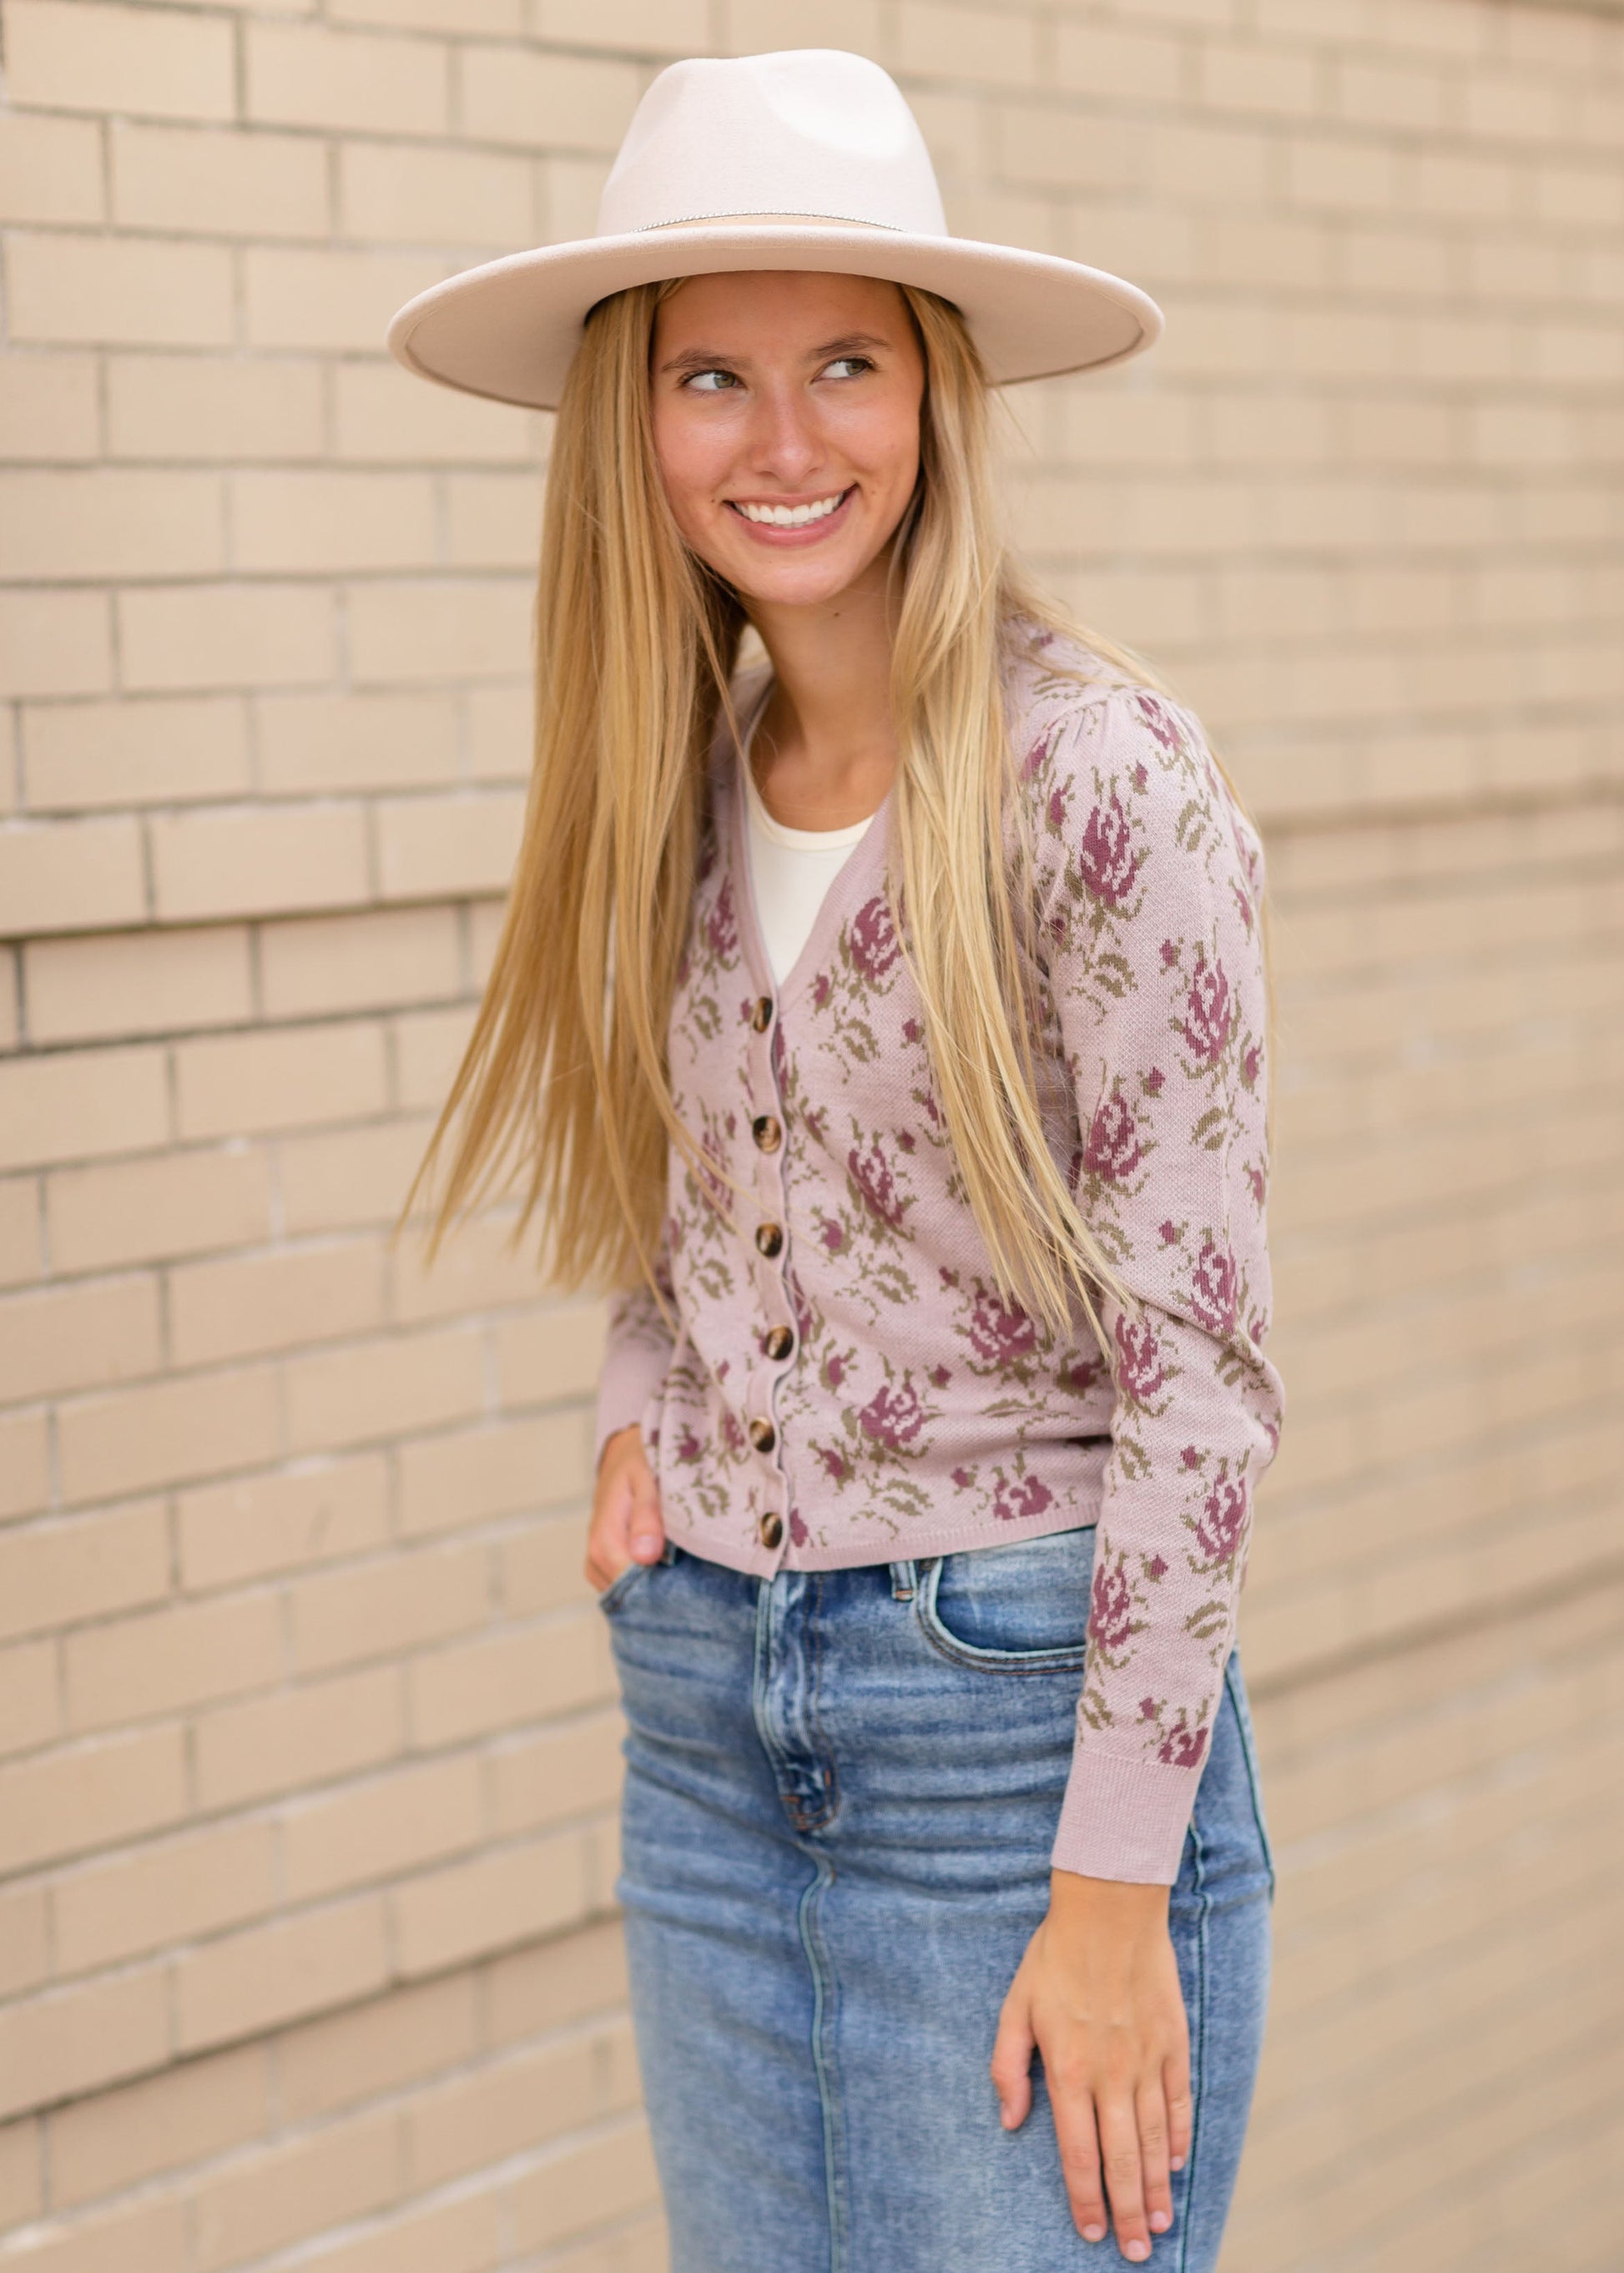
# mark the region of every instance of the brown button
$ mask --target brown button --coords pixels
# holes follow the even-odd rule
[[[777,1443],[776,1430],[772,1422],[764,1417],[757,1416],[748,1423],[748,1433],[754,1448],[763,1454],[771,1452]]]
[[[794,1346],[794,1335],[793,1328],[786,1324],[778,1324],[769,1330],[763,1339],[763,1350],[768,1358],[776,1362],[784,1360],[789,1356]]]
[[[770,1512],[761,1519],[758,1527],[758,1534],[763,1546],[770,1549],[776,1549],[783,1538],[784,1527],[782,1518],[776,1512]]]
[[[778,1150],[782,1140],[782,1129],[779,1121],[771,1114],[763,1114],[756,1118],[752,1125],[753,1136],[757,1147],[764,1152],[772,1152]]]
[[[756,1241],[759,1252],[765,1257],[771,1258],[778,1257],[784,1245],[784,1233],[781,1226],[772,1222],[764,1222],[758,1226],[756,1234]]]
[[[759,1033],[765,1031],[771,1023],[774,1009],[772,999],[764,995],[756,999],[751,1009],[750,1021],[755,1031]]]

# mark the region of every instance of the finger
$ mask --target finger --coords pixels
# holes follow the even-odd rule
[[[1165,2232],[1172,2225],[1172,2207],[1169,2175],[1169,2127],[1162,2082],[1159,2073],[1142,2082],[1136,2100],[1144,2202],[1147,2224],[1153,2234]]]
[[[1187,2045],[1169,2056],[1163,2065],[1164,2096],[1169,2117],[1170,2169],[1181,2170],[1189,2157],[1193,2132],[1193,2105]]]
[[[629,1537],[632,1516],[633,1497],[630,1482],[623,1471],[616,1469],[600,1484],[589,1529],[585,1559],[585,1576],[597,1591],[603,1591],[631,1559]]]
[[[1002,2121],[1006,2128],[1014,2129],[1026,2120],[1032,2102],[1030,2067],[1034,2044],[1025,2000],[1013,1987],[1004,2003],[989,2070],[1000,2103]]]
[[[1101,2095],[1097,2111],[1104,2179],[1119,2247],[1125,2257],[1139,2262],[1148,2256],[1151,2245],[1145,2209],[1137,2112],[1132,2095],[1115,2084]]]
[[[1086,2072],[1059,2058],[1052,2063],[1045,2058],[1045,2069],[1064,2177],[1074,2223],[1085,2239],[1094,2243],[1105,2239],[1108,2219],[1095,2105]]]
[[[628,1521],[628,1544],[630,1555],[640,1562],[650,1562],[657,1558],[665,1546],[665,1534],[657,1484],[645,1465],[633,1476]]]

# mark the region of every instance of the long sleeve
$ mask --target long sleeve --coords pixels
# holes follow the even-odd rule
[[[649,1400],[662,1384],[676,1345],[650,1288],[644,1283],[611,1296],[604,1358],[598,1387],[594,1456],[594,1471],[609,1436],[639,1420]],[[666,1236],[668,1227],[663,1226],[655,1268],[663,1291],[674,1310]]]
[[[1038,865],[1049,986],[1082,1135],[1072,1188],[1139,1314],[1108,1300],[1101,1315],[1111,1340],[1112,1447],[1105,1472],[1075,1752],[1051,1858],[1056,1868],[1141,1882],[1174,1882],[1234,1637],[1257,1483],[1276,1450],[1283,1409],[1282,1382],[1264,1352],[1271,1298],[1267,1243],[1267,1009],[1260,934],[1262,849],[1225,790],[1193,717],[1144,689],[1124,688],[1077,705],[1026,762],[1040,797]]]

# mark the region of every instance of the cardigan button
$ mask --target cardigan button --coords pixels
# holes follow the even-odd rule
[[[794,1335],[793,1327],[781,1324],[770,1329],[764,1337],[763,1346],[765,1355],[776,1362],[790,1356],[794,1345]]]
[[[764,1417],[757,1416],[748,1423],[748,1434],[754,1448],[763,1454],[772,1452],[777,1441],[776,1430],[772,1422]]]
[[[772,997],[764,995],[756,999],[751,1009],[750,1021],[754,1030],[758,1033],[764,1032],[771,1023],[774,1009]]]
[[[753,1137],[759,1150],[768,1153],[777,1152],[782,1141],[782,1127],[778,1120],[771,1114],[763,1114],[756,1118],[752,1124]]]
[[[758,1226],[756,1234],[756,1243],[760,1253],[769,1259],[778,1257],[784,1244],[784,1231],[781,1226],[773,1222],[764,1222]]]
[[[776,1549],[782,1541],[784,1527],[782,1518],[776,1512],[769,1512],[761,1518],[758,1526],[758,1535],[763,1545],[769,1549]]]

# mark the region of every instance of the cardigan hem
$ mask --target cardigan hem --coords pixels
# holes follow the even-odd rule
[[[887,1565],[904,1560],[917,1561],[960,1549],[983,1549],[1092,1527],[1098,1522],[1101,1503],[1096,1494],[1068,1507],[1060,1504],[1037,1518],[1001,1525],[997,1536],[989,1538],[984,1519],[945,1529],[924,1522],[887,1542],[861,1542],[841,1548],[791,1545],[777,1555],[762,1548],[740,1547],[733,1540],[689,1534],[666,1521],[665,1536],[691,1554],[749,1576],[770,1579],[780,1570],[808,1572]]]

